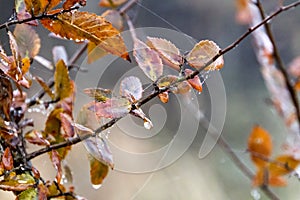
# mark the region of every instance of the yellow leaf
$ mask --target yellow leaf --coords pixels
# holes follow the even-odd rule
[[[121,5],[128,1],[129,0],[101,0],[99,3],[100,6],[105,7],[116,7]]]
[[[90,64],[103,57],[106,55],[107,55],[107,53],[104,49],[92,42],[89,42],[87,46],[87,52],[88,54],[87,63]]]
[[[57,64],[56,65],[56,70],[54,75],[55,87],[55,92],[56,98],[60,99],[61,100],[68,97],[72,94],[72,88],[70,79],[68,69],[63,60],[59,60]]]
[[[75,11],[77,12],[64,13],[57,15],[57,17],[53,19],[45,19],[41,20],[42,25],[52,32],[62,37],[67,39],[74,40],[77,42],[88,40],[92,42],[96,45],[98,45],[106,51],[110,53],[121,57],[127,60],[130,60],[128,53],[126,51],[126,47],[124,42],[121,36],[119,31],[115,28],[104,18],[93,13]]]
[[[95,188],[100,187],[103,182],[103,181],[107,175],[109,170],[109,167],[96,159],[92,157],[90,159],[90,174],[91,182]]]
[[[268,132],[261,127],[257,125],[255,126],[254,126],[250,135],[249,134],[248,143],[248,151],[250,152],[251,158],[255,165],[259,168],[269,165],[267,160],[270,156],[272,151],[272,142],[271,137]]]

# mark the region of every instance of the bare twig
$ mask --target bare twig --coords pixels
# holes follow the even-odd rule
[[[300,129],[300,110],[298,98],[297,94],[289,78],[289,76],[285,66],[279,52],[274,36],[272,32],[270,23],[265,23],[264,25],[268,36],[273,47],[273,55],[278,65],[278,68],[282,74],[288,91],[289,91],[292,102],[295,108],[299,127]],[[257,0],[255,4],[256,4],[259,10],[262,19],[264,19],[266,18],[265,13],[263,6],[260,1],[261,0]]]
[[[249,28],[247,32],[246,32],[242,35],[235,41],[224,49],[219,51],[219,53],[207,62],[201,69],[197,70],[191,74],[180,79],[176,82],[168,87],[163,88],[155,91],[148,96],[143,99],[138,101],[135,105],[137,108],[143,105],[151,100],[157,96],[157,95],[166,91],[177,83],[186,80],[191,79],[200,73],[204,68],[208,66],[216,60],[216,59],[225,54],[233,49],[239,44],[248,36],[253,32],[275,17],[281,13],[297,6],[300,5],[300,0],[296,2],[280,8],[275,12],[271,15],[263,20],[258,24],[253,27]],[[28,154],[27,159],[30,160],[38,156],[56,149],[76,144],[94,135],[87,135],[84,137],[79,137],[73,138],[59,144],[52,145],[42,149],[36,151],[30,154]],[[118,119],[113,119],[99,128],[95,131],[95,135],[113,126],[120,118],[116,118]]]

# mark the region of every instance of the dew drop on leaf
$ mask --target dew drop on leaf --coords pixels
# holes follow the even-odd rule
[[[96,190],[100,189],[102,185],[103,184],[94,185],[93,183],[92,187]]]
[[[153,126],[153,124],[149,121],[144,121],[144,128],[148,130],[150,130]]]

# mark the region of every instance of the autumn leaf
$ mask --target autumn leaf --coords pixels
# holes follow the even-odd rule
[[[87,49],[88,56],[87,61],[88,64],[90,64],[103,57],[107,55],[107,53],[104,49],[92,42],[88,42]]]
[[[190,66],[197,69],[201,69],[215,56],[219,53],[220,49],[218,45],[212,41],[208,40],[202,40],[194,46],[194,47],[189,53],[186,58],[187,61]],[[205,66],[205,70],[218,70],[222,68],[224,64],[223,56],[218,57],[213,63],[206,67]]]
[[[36,80],[44,90],[51,98],[53,100],[55,99],[55,95],[48,85],[41,77],[36,76],[35,75],[34,80]]]
[[[72,118],[68,115],[64,113],[60,113],[61,123],[61,125],[65,133],[64,137],[69,138],[69,137],[73,137],[75,134],[75,130],[74,130]]]
[[[160,93],[158,96],[161,102],[163,103],[167,103],[169,100],[169,95],[167,91],[166,92]]]
[[[38,187],[38,200],[42,200],[47,199],[47,195],[49,194],[48,188],[43,184],[39,184]]]
[[[45,19],[41,20],[42,25],[50,31],[64,38],[78,42],[88,40],[92,42],[96,45],[98,45],[106,51],[110,53],[118,56],[130,61],[129,55],[126,51],[126,47],[122,38],[119,31],[110,24],[104,17],[98,16],[94,13],[75,11],[77,12],[64,13],[57,15],[57,17],[53,19]]]
[[[149,46],[157,51],[163,60],[165,64],[173,68],[178,71],[180,70],[180,67],[183,63],[183,59],[178,48],[172,43],[169,41],[165,39],[160,38],[148,37],[147,38],[149,42]]]
[[[84,93],[88,95],[94,99],[95,100],[99,102],[104,102],[111,98],[112,98],[112,91],[108,89],[98,88],[86,88],[85,90],[84,88]]]
[[[174,75],[166,75],[168,76],[164,76],[158,79],[157,82],[157,86],[160,88],[168,87],[172,84],[176,82],[178,79],[178,77]]]
[[[91,182],[96,190],[97,189],[102,185],[103,181],[107,175],[109,170],[109,167],[96,159],[92,157],[90,159],[90,176]]]
[[[56,176],[56,180],[59,184],[61,181],[62,175],[62,171],[61,160],[62,160],[57,151],[53,150],[52,150],[50,155],[52,163],[57,172]]]
[[[27,141],[30,143],[38,145],[44,145],[49,146],[50,144],[50,142],[46,139],[44,138],[43,134],[35,130],[32,131],[28,132],[27,132],[24,137],[26,140]]]
[[[38,35],[34,29],[30,26],[26,24],[17,24],[14,30],[14,35],[18,46],[18,50],[22,58],[27,57],[32,58],[36,56],[39,52],[41,45],[40,39]]]
[[[67,10],[74,6],[74,5],[78,3],[79,5],[84,6],[86,5],[86,0],[66,0],[63,5],[64,10]]]
[[[113,157],[108,145],[107,144],[105,140],[103,138],[96,136],[97,137],[88,138],[88,139],[84,141],[85,146],[90,155],[92,156],[99,161],[113,169],[114,168]]]
[[[10,150],[9,147],[7,147],[4,152],[2,157],[2,161],[3,165],[6,170],[12,170],[13,168],[13,158]]]
[[[192,88],[188,81],[181,81],[183,82],[176,83],[175,86],[171,87],[170,91],[175,94],[185,94],[189,92],[190,92],[191,88]]]
[[[38,196],[37,191],[38,190],[34,188],[30,188],[26,190],[17,195],[17,196],[16,200],[36,200]]]
[[[12,84],[11,83],[7,77],[0,75],[0,113],[4,114],[5,118],[8,120],[10,119],[10,110],[12,102],[13,94]]]
[[[25,0],[26,10],[34,16],[38,15],[39,14],[46,12],[57,6],[61,1],[62,0],[50,0],[52,1],[44,0]]]
[[[131,104],[129,100],[125,98],[110,98],[112,99],[108,99],[105,103],[103,102],[92,102],[89,107],[89,111],[90,110],[95,112],[97,116],[101,117],[110,118],[118,118],[126,116],[130,111],[131,109]]]
[[[101,0],[99,3],[100,6],[105,7],[116,7],[121,5],[128,1],[129,0]]]
[[[267,168],[261,167],[263,168],[258,169],[258,170],[254,177],[253,176],[252,185],[256,187],[267,186],[271,186],[278,187],[285,186],[287,183],[285,179],[283,177],[279,176],[275,176],[270,174]]]
[[[132,102],[136,102],[138,100],[142,98],[142,93],[143,91],[142,84],[139,78],[138,78],[134,76],[129,76],[131,77],[127,77],[122,80],[120,86],[120,95],[126,98]]]
[[[250,152],[251,158],[255,165],[259,168],[261,168],[268,165],[268,161],[266,160],[270,157],[272,150],[272,141],[271,137],[267,131],[265,130],[260,126],[257,125],[253,127],[252,131],[249,136],[248,141],[248,151]]]
[[[162,61],[157,52],[149,48],[146,44],[141,41],[137,39],[134,42],[134,50],[133,54],[135,58],[135,59],[139,66],[143,71],[146,75],[148,77],[153,81],[156,81],[163,73],[163,66]]]
[[[276,157],[274,161],[270,162],[269,169],[270,174],[273,176],[282,176],[290,173],[294,171],[298,166],[300,162],[300,160],[298,160],[294,158],[290,155],[281,155],[277,157]]]
[[[69,75],[68,69],[63,60],[59,60],[56,65],[56,70],[54,76],[55,88],[55,92],[56,98],[61,100],[65,98],[70,96],[72,94],[71,83]]]
[[[28,190],[26,189],[32,188],[34,187],[35,181],[33,177],[29,174],[28,173],[24,173],[19,175],[16,175],[15,172],[11,172],[4,180],[0,181],[0,188],[1,190],[18,192]]]
[[[199,92],[202,92],[202,84],[200,79],[198,75],[197,74],[194,78],[190,79],[187,80],[192,87]],[[185,75],[189,75],[193,73],[193,71],[189,69],[185,69]]]

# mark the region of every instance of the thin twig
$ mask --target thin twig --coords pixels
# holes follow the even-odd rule
[[[278,68],[282,74],[287,88],[290,94],[291,99],[296,111],[296,114],[298,122],[299,127],[300,129],[300,110],[298,98],[297,94],[289,78],[289,76],[283,61],[281,57],[273,34],[271,29],[271,25],[269,23],[265,23],[264,25],[268,36],[273,47],[273,55],[277,63],[278,67]],[[256,3],[255,3],[259,10],[262,19],[264,19],[266,18],[265,13],[263,6],[260,1],[261,0],[257,0]]]
[[[163,88],[155,91],[148,96],[143,99],[138,101],[135,105],[137,108],[143,105],[151,100],[157,96],[157,95],[166,91],[177,83],[186,80],[191,79],[201,72],[204,68],[208,66],[212,63],[218,58],[233,49],[239,44],[248,36],[257,29],[266,23],[271,19],[275,17],[281,13],[297,6],[300,5],[300,0],[296,2],[280,8],[275,12],[271,15],[263,20],[258,24],[256,26],[249,28],[247,32],[246,32],[242,35],[235,41],[224,49],[219,51],[219,53],[211,59],[200,69],[195,71],[191,74],[180,79],[176,82],[168,87]],[[76,144],[90,137],[94,136],[95,135],[85,135],[87,136],[73,138],[59,144],[51,145],[45,148],[36,151],[30,154],[28,154],[27,159],[30,160],[38,156],[51,151],[55,149],[59,149],[60,148],[65,147]],[[105,130],[113,126],[120,118],[116,118],[118,119],[113,119],[107,123],[103,125],[95,131],[95,134],[98,134],[104,130]]]

